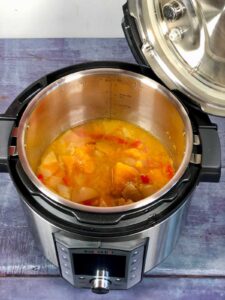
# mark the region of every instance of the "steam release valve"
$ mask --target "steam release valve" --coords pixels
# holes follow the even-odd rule
[[[185,6],[179,1],[171,1],[167,3],[163,6],[163,15],[165,18],[166,19],[171,22],[175,21],[181,18],[184,14],[185,10]]]

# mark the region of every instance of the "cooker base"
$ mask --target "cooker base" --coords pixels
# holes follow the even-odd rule
[[[86,274],[91,271],[83,270],[81,266],[78,266],[79,270],[74,267],[74,257],[83,258],[84,260],[82,266],[86,264],[91,257],[99,254],[107,258],[111,261],[116,257],[125,257],[127,262],[115,261],[117,268],[112,270],[113,274],[108,276],[110,283],[110,289],[126,289],[131,287],[141,281],[143,274],[149,271],[164,260],[172,251],[178,239],[187,211],[190,201],[188,200],[168,218],[157,224],[139,233],[117,237],[98,238],[94,237],[80,235],[73,232],[66,231],[62,228],[58,227],[39,214],[29,205],[25,199],[22,199],[24,209],[36,240],[46,258],[60,269],[62,277],[76,287],[84,287],[89,288],[92,286],[92,282],[96,277],[95,273]],[[87,273],[81,273],[87,271]]]

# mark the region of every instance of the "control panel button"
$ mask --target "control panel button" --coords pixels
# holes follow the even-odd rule
[[[56,243],[56,244],[58,251],[59,252],[67,254],[68,253],[68,249],[63,245],[59,243]]]
[[[80,281],[81,280],[85,280],[85,277],[83,276],[79,276]]]
[[[128,280],[127,287],[130,288],[141,280],[143,265],[144,249],[144,245],[142,246],[137,248],[132,251],[131,253],[129,265],[128,274]]]

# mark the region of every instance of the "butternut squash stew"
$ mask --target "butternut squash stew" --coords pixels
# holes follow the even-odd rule
[[[110,207],[129,204],[144,199],[163,187],[174,175],[174,171],[173,162],[167,151],[160,141],[143,129],[126,121],[107,119],[96,119],[66,131],[50,144],[43,155],[36,175],[43,184],[57,194],[74,202],[89,206]]]

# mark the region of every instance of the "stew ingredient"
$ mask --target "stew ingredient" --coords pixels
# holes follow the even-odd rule
[[[66,131],[50,144],[43,155],[36,173],[39,180],[54,192],[67,199],[84,205],[106,207],[110,207],[128,204],[138,201],[151,195],[161,188],[174,176],[174,171],[173,162],[165,148],[153,135],[141,128],[125,121],[108,119],[96,119]]]

